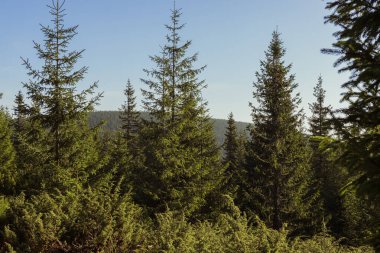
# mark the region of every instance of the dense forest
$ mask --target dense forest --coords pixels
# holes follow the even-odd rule
[[[249,125],[235,122],[233,114],[226,115],[228,120],[216,127],[208,112],[208,105],[201,95],[207,83],[198,77],[206,68],[197,66],[197,54],[188,54],[192,40],[184,40],[180,9],[173,7],[167,27],[166,42],[156,55],[149,57],[155,67],[144,70],[142,95],[143,113],[137,110],[133,84],[127,79],[124,88],[125,104],[115,106],[121,111],[112,113],[94,112],[94,106],[99,103],[103,93],[97,93],[97,82],[80,92],[77,86],[87,73],[87,67],[76,66],[84,51],[71,49],[70,44],[77,34],[77,26],[65,27],[64,1],[55,0],[47,7],[52,17],[51,24],[40,27],[45,39],[40,43],[34,41],[34,49],[42,64],[37,68],[26,58],[22,58],[27,74],[23,88],[15,98],[13,112],[1,107],[0,116],[0,252],[260,252],[375,252],[380,250],[380,4],[378,0],[331,0],[325,4],[329,14],[324,21],[336,25],[335,42],[329,49],[321,49],[322,53],[337,55],[336,66],[338,71],[351,73],[350,78],[342,84],[344,108],[333,108],[326,104],[323,76],[316,77],[313,102],[309,104],[311,116],[306,119],[290,62],[285,62],[285,44],[279,31],[275,30],[251,85],[247,84],[252,93],[251,110],[252,120]],[[101,122],[108,117],[114,123]],[[214,134],[222,132],[223,138]]]

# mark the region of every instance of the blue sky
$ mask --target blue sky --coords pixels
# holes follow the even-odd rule
[[[181,34],[183,39],[190,39],[193,43],[189,53],[199,52],[198,66],[207,65],[205,72],[200,76],[207,81],[208,87],[203,93],[204,98],[208,100],[211,115],[216,118],[226,118],[229,112],[233,112],[237,121],[251,121],[249,103],[252,99],[252,85],[261,60],[271,38],[271,32],[277,28],[281,33],[287,51],[285,62],[293,64],[292,73],[296,74],[296,80],[299,85],[298,91],[303,99],[302,105],[308,114],[308,103],[313,101],[313,88],[320,73],[324,80],[324,86],[327,91],[327,102],[335,108],[340,106],[341,84],[348,79],[348,74],[338,74],[333,65],[335,57],[321,54],[319,49],[331,46],[334,41],[332,34],[336,28],[324,22],[323,18],[328,12],[323,8],[327,2],[320,0],[177,0],[177,7],[182,8],[182,20],[186,25]],[[137,92],[138,100],[141,100],[139,89],[144,87],[139,78],[146,78],[142,69],[152,67],[149,56],[159,53],[160,48],[165,42],[166,29],[164,25],[170,21],[170,10],[173,5],[173,0],[66,0],[67,15],[65,21],[67,26],[79,24],[78,34],[71,45],[71,49],[86,49],[78,66],[90,66],[84,82],[79,85],[78,89],[83,89],[94,81],[99,81],[99,90],[105,93],[97,110],[117,110],[123,102],[123,88],[129,77]],[[0,92],[5,93],[0,103],[12,109],[14,97],[18,90],[22,90],[22,82],[29,80],[25,69],[21,64],[20,57],[29,58],[36,67],[42,63],[36,59],[32,41],[41,42],[43,39],[39,24],[49,24],[50,18],[46,6],[51,0],[0,0]]]

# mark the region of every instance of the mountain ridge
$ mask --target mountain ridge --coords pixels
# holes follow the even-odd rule
[[[104,121],[102,128],[109,131],[115,131],[121,128],[121,121],[119,117],[121,111],[95,111],[90,113],[89,120],[90,126],[94,126]],[[219,145],[223,144],[225,137],[224,135],[226,130],[227,124],[227,119],[222,119],[210,118],[213,122],[214,131],[216,140]],[[238,132],[245,132],[247,135],[247,128],[249,125],[249,123],[245,122],[236,121],[236,125]],[[147,119],[149,115],[147,112],[140,112],[141,117]]]

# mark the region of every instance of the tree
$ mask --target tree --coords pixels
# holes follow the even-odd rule
[[[122,122],[122,129],[124,133],[124,138],[130,141],[133,139],[135,139],[138,133],[139,128],[140,124],[140,115],[138,111],[136,111],[136,105],[134,92],[135,92],[133,87],[131,83],[128,79],[126,87],[124,91],[124,95],[126,96],[126,100],[124,104],[122,105],[120,118]]]
[[[275,31],[267,51],[265,59],[260,63],[261,67],[260,72],[256,72],[256,80],[253,84],[254,88],[253,96],[257,103],[251,104],[252,110],[253,124],[250,131],[251,139],[248,145],[246,185],[245,186],[246,202],[242,209],[256,214],[269,225],[278,230],[286,223],[293,229],[301,230],[317,221],[312,219],[310,209],[314,205],[315,195],[310,192],[311,176],[309,161],[311,153],[304,135],[301,131],[303,112],[297,109],[300,102],[299,94],[292,95],[297,86],[294,82],[294,75],[289,75],[291,65],[286,66],[283,60],[285,52],[279,33]]]
[[[225,181],[224,186],[225,190],[235,198],[239,187],[240,188],[242,180],[242,169],[244,157],[244,147],[245,143],[242,140],[242,135],[238,134],[235,121],[231,112],[228,117],[226,133],[225,132],[224,150],[224,154],[223,163],[227,166],[225,172]]]
[[[1,149],[0,156],[0,195],[11,195],[15,193],[15,189],[17,177],[16,169],[15,165],[15,152],[14,147],[12,141],[12,137],[13,133],[11,125],[11,118],[3,107],[0,107],[0,151]],[[0,92],[0,100],[2,96]]]
[[[15,102],[14,113],[15,119],[14,128],[16,133],[21,132],[23,132],[26,119],[26,117],[25,115],[27,110],[26,105],[24,100],[24,96],[22,92],[20,91],[19,91],[15,98],[14,104]]]
[[[124,93],[126,97],[126,100],[121,108],[121,113],[119,117],[122,123],[121,129],[121,133],[116,135],[113,141],[111,141],[112,145],[110,163],[113,170],[116,169],[115,180],[119,180],[123,181],[121,189],[123,193],[130,191],[136,181],[137,174],[142,165],[142,157],[141,150],[138,139],[141,125],[140,114],[136,109],[136,104],[135,100],[134,89],[129,79],[128,80]]]
[[[331,127],[329,122],[328,117],[331,111],[331,107],[324,104],[325,100],[325,95],[326,91],[323,89],[322,85],[323,79],[322,81],[322,76],[319,76],[317,84],[314,88],[314,92],[313,94],[316,99],[316,101],[309,105],[312,114],[309,119],[310,131],[313,136],[328,136]]]
[[[380,81],[378,67],[380,63],[380,42],[379,38],[380,26],[379,18],[380,12],[380,3],[374,0],[364,1],[343,0],[345,1],[329,1],[325,7],[332,12],[325,17],[325,22],[334,24],[340,28],[334,35],[337,41],[332,45],[333,49],[322,49],[322,52],[339,56],[334,65],[336,67],[340,66],[339,72],[351,72],[349,80],[341,85],[345,91],[341,100],[348,104],[344,108],[335,111],[333,120],[334,128],[340,138],[331,142],[330,147],[338,151],[340,156],[336,156],[335,162],[340,166],[349,170],[350,179],[341,192],[347,195],[346,199],[352,199],[352,190],[356,192],[361,199],[356,203],[370,202],[365,204],[371,208],[365,208],[367,213],[373,213],[365,218],[365,223],[370,224],[367,233],[371,234],[367,239],[373,243],[379,249],[379,229],[380,225],[378,221],[379,212],[380,188],[380,109]],[[361,217],[353,213],[357,218],[358,224],[363,224]],[[358,234],[356,228],[354,233]],[[373,223],[369,220],[377,221]]]
[[[30,150],[34,150],[34,155],[39,159],[38,164],[34,164],[35,169],[41,170],[39,182],[42,188],[47,187],[57,187],[61,189],[67,189],[80,182],[85,183],[90,174],[94,174],[96,169],[100,164],[95,150],[96,146],[95,138],[96,131],[89,129],[87,120],[88,114],[100,98],[101,93],[88,100],[88,96],[93,94],[98,83],[95,83],[82,92],[76,93],[77,85],[84,77],[88,67],[75,69],[75,65],[82,55],[83,51],[68,51],[69,44],[77,33],[77,26],[65,28],[63,19],[64,15],[63,2],[59,0],[54,0],[49,7],[53,22],[52,26],[42,26],[41,30],[45,36],[44,45],[34,42],[34,47],[37,52],[37,56],[44,62],[41,69],[34,69],[28,59],[24,59],[23,63],[28,71],[28,75],[32,78],[24,84],[30,103],[27,107],[26,114],[31,126],[25,138]],[[34,135],[38,127],[38,136]]]
[[[343,217],[340,217],[342,207],[341,206],[341,199],[339,195],[339,186],[343,177],[341,170],[337,167],[334,167],[328,156],[320,147],[322,142],[329,136],[329,132],[331,129],[331,124],[329,118],[328,118],[331,112],[331,107],[325,105],[325,96],[326,92],[322,86],[323,81],[321,76],[319,76],[318,81],[314,89],[315,102],[308,104],[312,114],[309,120],[309,132],[311,133],[310,142],[313,152],[311,160],[311,166],[315,181],[314,188],[320,193],[320,197],[323,204],[324,221],[329,229],[336,233],[340,230],[341,224],[339,221]]]
[[[309,120],[309,130],[312,136],[310,140],[313,151],[313,155],[311,161],[313,171],[317,180],[319,190],[323,193],[323,186],[328,177],[327,173],[331,172],[330,171],[329,164],[327,157],[319,147],[321,143],[324,139],[324,137],[328,137],[330,129],[330,122],[328,116],[331,112],[331,106],[325,106],[324,100],[326,91],[323,89],[322,84],[323,81],[321,76],[319,76],[317,84],[314,88],[314,92],[313,94],[316,100],[316,101],[308,105],[312,114]],[[329,195],[325,195],[325,197],[331,197],[330,193]]]
[[[141,80],[149,87],[142,91],[144,98],[143,104],[145,109],[149,114],[151,118],[143,121],[143,125],[141,133],[141,140],[144,145],[145,162],[144,167],[140,172],[137,194],[137,201],[145,206],[152,212],[162,212],[168,209],[178,212],[184,212],[186,216],[190,216],[203,206],[207,195],[216,185],[220,168],[219,151],[216,146],[211,122],[207,113],[206,104],[201,97],[201,91],[204,87],[204,81],[198,81],[198,74],[203,71],[204,67],[196,69],[192,66],[197,60],[197,54],[190,56],[185,56],[192,41],[187,41],[182,44],[178,33],[184,26],[179,24],[180,11],[174,7],[171,18],[172,24],[165,27],[169,30],[167,37],[167,44],[163,47],[161,56],[154,56],[150,59],[157,65],[157,69],[145,70],[148,76],[153,78]]]
[[[334,24],[340,29],[334,33],[337,41],[332,45],[333,49],[323,49],[321,52],[340,56],[334,66],[342,66],[338,72],[351,72],[350,79],[341,86],[346,90],[343,94],[342,101],[347,102],[347,106],[337,111],[334,118],[335,129],[342,138],[334,144],[344,150],[338,160],[342,166],[348,167],[352,175],[352,179],[348,185],[356,189],[358,193],[369,198],[374,203],[379,203],[380,195],[380,112],[380,80],[379,75],[380,55],[380,42],[379,38],[380,26],[380,2],[373,0],[363,0],[357,1],[350,0],[330,1],[325,7],[332,12],[325,17],[325,22]]]
[[[27,108],[24,100],[24,96],[22,92],[20,91],[19,91],[15,98],[15,105],[13,111],[14,118],[13,125],[14,131],[14,135],[13,139],[15,150],[17,154],[17,162],[19,170],[21,169],[23,162],[20,162],[28,155],[23,153],[23,146],[22,148],[23,140],[23,136],[26,132],[28,121],[26,117]]]

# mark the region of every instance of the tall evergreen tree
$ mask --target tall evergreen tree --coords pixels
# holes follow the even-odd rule
[[[331,107],[325,105],[325,95],[326,91],[323,89],[322,84],[323,83],[322,76],[319,76],[317,84],[314,88],[314,92],[313,94],[316,99],[316,101],[309,105],[312,114],[309,120],[310,131],[313,136],[327,136],[331,127],[329,122],[328,117],[331,111]]]
[[[342,199],[339,193],[340,187],[344,186],[342,183],[346,177],[343,169],[337,166],[334,166],[330,160],[330,156],[321,147],[324,142],[328,140],[331,127],[329,116],[331,112],[331,107],[325,105],[325,96],[326,92],[321,85],[323,81],[321,76],[319,76],[318,81],[314,89],[314,93],[315,101],[309,105],[312,114],[309,120],[309,130],[311,134],[310,143],[313,150],[311,161],[311,167],[314,175],[315,183],[312,187],[318,191],[324,208],[323,212],[325,225],[333,234],[341,234],[343,225],[342,208]]]
[[[136,98],[134,94],[135,92],[133,87],[131,84],[130,80],[128,79],[126,87],[124,91],[124,95],[126,96],[126,100],[124,104],[122,105],[120,118],[122,122],[122,129],[124,133],[124,138],[125,138],[130,141],[130,140],[135,139],[138,133],[139,128],[140,124],[140,114],[136,109],[136,101],[135,103]]]
[[[236,123],[231,112],[228,117],[226,133],[225,132],[224,150],[224,154],[223,163],[227,166],[225,172],[225,183],[224,187],[235,199],[239,187],[241,183],[242,179],[242,168],[244,157],[244,147],[245,143],[242,140],[237,131]]]
[[[299,94],[292,95],[297,86],[294,82],[294,75],[289,75],[291,65],[285,65],[283,59],[285,52],[279,33],[275,31],[267,51],[265,60],[261,61],[261,71],[256,73],[253,96],[257,103],[251,105],[252,109],[253,125],[251,129],[251,140],[248,147],[246,193],[247,202],[245,208],[256,214],[273,228],[280,229],[285,222],[293,229],[302,229],[302,222],[310,218],[310,210],[315,196],[309,192],[310,176],[309,160],[311,154],[305,138],[301,131],[303,114],[297,109],[300,102]],[[311,225],[310,220],[304,223]]]
[[[335,63],[335,67],[340,66],[339,72],[351,72],[351,77],[341,86],[345,91],[341,100],[346,102],[346,106],[334,113],[334,129],[340,138],[332,142],[332,147],[339,151],[335,160],[339,166],[348,169],[350,177],[343,192],[347,195],[345,199],[356,200],[352,196],[352,190],[359,194],[360,200],[344,203],[345,207],[349,206],[347,220],[354,221],[346,227],[348,238],[355,234],[362,234],[363,230],[357,224],[367,224],[368,228],[364,231],[368,236],[361,236],[366,242],[371,241],[376,248],[380,250],[380,210],[380,108],[380,77],[379,73],[380,57],[380,42],[379,38],[380,28],[380,2],[374,0],[364,1],[345,0],[341,1],[334,0],[327,3],[326,8],[332,13],[325,17],[325,21],[335,25],[340,28],[334,35],[337,41],[332,45],[333,49],[323,49],[322,52],[339,56]],[[352,211],[356,209],[361,212]],[[365,213],[371,215],[361,215]]]
[[[97,84],[95,83],[85,90],[79,93],[76,92],[78,82],[82,80],[87,70],[87,66],[75,70],[75,65],[82,55],[83,51],[68,51],[69,44],[76,34],[77,26],[65,28],[63,17],[65,16],[62,1],[54,0],[49,6],[52,17],[52,26],[42,26],[41,30],[45,37],[44,44],[34,43],[34,47],[37,52],[37,56],[44,62],[41,69],[34,69],[28,59],[22,60],[31,78],[24,86],[31,102],[27,107],[26,115],[32,126],[26,138],[26,142],[39,158],[39,165],[33,169],[41,169],[41,185],[48,187],[69,188],[73,183],[86,180],[98,163],[95,150],[96,143],[93,141],[95,132],[88,128],[87,115],[101,96],[99,94],[88,100],[89,95],[93,94]],[[37,126],[40,126],[40,135],[36,138],[31,138]]]
[[[13,133],[11,125],[11,119],[10,117],[4,108],[0,106],[0,151],[1,149],[0,156],[0,195],[10,195],[15,193],[15,189],[17,177],[15,162],[15,152],[14,147],[12,141],[12,135]],[[0,100],[2,96],[0,92]]]
[[[25,115],[27,110],[26,105],[24,100],[24,96],[22,92],[20,91],[19,91],[16,96],[15,99],[14,104],[15,102],[15,106],[13,110],[14,112],[15,122],[14,124],[15,132],[23,132],[25,123],[26,121],[26,115]]]
[[[323,49],[322,52],[339,56],[334,66],[343,65],[338,72],[352,72],[349,80],[341,85],[344,90],[342,101],[347,102],[347,107],[340,110],[335,114],[335,128],[341,137],[341,141],[335,143],[345,150],[338,160],[341,164],[349,169],[353,176],[350,185],[357,189],[360,194],[367,196],[375,203],[379,203],[380,197],[380,106],[380,79],[379,75],[380,55],[380,42],[379,38],[380,28],[380,2],[375,0],[336,0],[327,2],[326,8],[332,12],[325,17],[325,21],[336,25],[340,29],[334,34],[337,40],[333,45],[333,49]]]
[[[178,33],[183,27],[179,22],[180,12],[175,7],[172,12],[171,24],[166,26],[169,31],[167,37],[167,43],[162,49],[162,55],[151,57],[157,68],[145,71],[151,79],[141,80],[148,86],[148,90],[143,90],[144,102],[144,109],[152,116],[150,120],[143,121],[143,126],[141,139],[144,144],[145,164],[145,169],[141,171],[141,175],[137,197],[138,201],[155,212],[160,212],[168,209],[190,215],[204,205],[206,196],[215,186],[217,180],[215,178],[220,168],[219,159],[219,152],[214,139],[212,126],[203,100],[201,96],[201,91],[204,87],[204,81],[198,81],[198,75],[205,67],[197,69],[192,66],[197,61],[197,54],[190,56],[185,56],[192,41],[187,41],[182,44]]]
[[[24,136],[27,131],[29,122],[26,113],[27,115],[27,106],[24,100],[24,96],[22,92],[20,90],[15,97],[14,103],[15,103],[13,110],[14,122],[13,120],[14,136],[14,144],[17,154],[17,159],[22,161],[27,154],[22,153],[22,147],[24,139],[22,139],[26,136]],[[21,165],[17,167],[21,168]]]
[[[140,114],[136,109],[136,104],[135,100],[134,89],[129,79],[128,79],[124,94],[126,96],[126,100],[119,111],[121,111],[119,117],[122,123],[120,131],[113,135],[109,141],[104,145],[109,148],[110,156],[107,166],[105,166],[105,172],[111,173],[114,180],[120,188],[120,192],[123,194],[132,190],[136,175],[135,174],[141,166],[141,149],[140,151],[138,140],[140,128]]]
[[[225,136],[224,146],[225,152],[224,159],[223,159],[225,163],[229,163],[228,169],[225,171],[232,172],[237,167],[238,159],[238,153],[237,155],[238,147],[237,132],[236,123],[233,117],[233,116],[232,112],[228,115],[227,126]]]
[[[17,170],[19,174],[18,186],[17,187],[19,192],[25,192],[28,196],[32,195],[45,186],[42,185],[46,175],[42,165],[46,159],[46,147],[43,141],[47,137],[48,133],[39,121],[30,119],[31,112],[37,113],[41,110],[36,102],[32,102],[33,104],[29,106],[25,103],[22,93],[20,91],[16,96],[15,100],[14,115],[15,118],[13,122],[14,126],[14,143],[16,154],[16,158]]]

